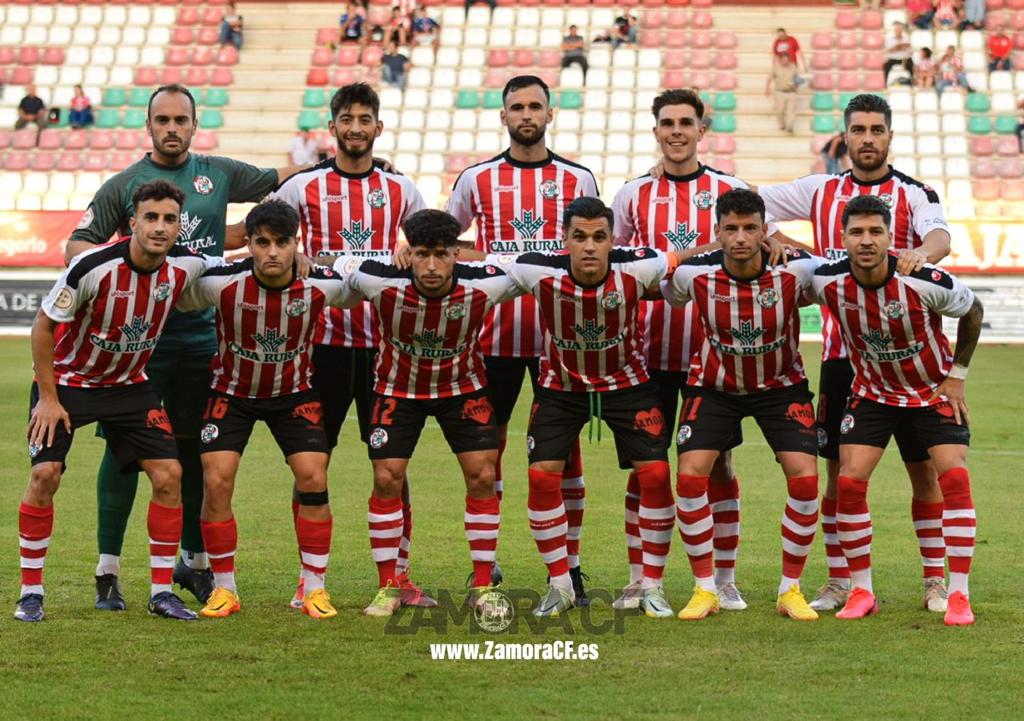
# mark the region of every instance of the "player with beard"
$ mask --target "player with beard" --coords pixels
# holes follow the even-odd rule
[[[318,258],[346,254],[389,261],[396,247],[402,223],[413,213],[426,207],[421,195],[409,178],[375,166],[371,151],[384,126],[379,120],[380,100],[374,89],[365,83],[354,83],[341,88],[332,96],[330,130],[338,144],[336,156],[290,178],[272,195],[296,209],[300,219],[300,241],[307,255]],[[374,366],[380,338],[370,302],[364,302],[353,308],[327,308],[315,331],[313,387],[318,391],[324,411],[324,424],[329,447],[333,449],[350,406],[355,403],[361,439],[367,443]],[[412,515],[408,483],[402,489],[404,525],[398,563],[398,584],[403,605],[432,606],[436,603],[409,580],[409,558],[412,530]],[[304,594],[301,581],[291,604],[300,608]],[[293,500],[293,512],[299,510],[298,497]]]
[[[552,120],[549,89],[542,79],[531,75],[512,77],[503,90],[502,123],[508,130],[510,145],[502,154],[466,169],[456,181],[446,209],[467,229],[476,220],[475,253],[463,253],[465,259],[479,259],[484,253],[521,254],[525,252],[561,250],[564,231],[563,215],[567,205],[580,196],[598,197],[597,183],[591,171],[551,152],[545,145],[546,128]],[[491,398],[498,419],[500,440],[496,487],[499,500],[503,490],[501,459],[506,445],[508,425],[527,371],[536,387],[542,344],[541,327],[535,301],[528,295],[496,307],[482,329],[481,342]],[[579,541],[585,502],[585,489],[578,440],[561,475],[568,520],[568,555],[577,604],[587,604],[579,558]],[[494,581],[500,580],[500,572],[496,564]]]
[[[131,199],[136,188],[152,180],[167,180],[185,193],[177,242],[207,255],[221,256],[225,250],[244,246],[244,232],[226,232],[225,219],[228,202],[257,202],[280,182],[302,167],[263,169],[224,157],[199,155],[189,151],[197,126],[194,97],[186,87],[177,84],[158,87],[150,97],[146,126],[154,147],[141,160],[109,179],[97,192],[66,246],[66,260],[107,241],[115,234],[125,235],[133,212]],[[146,369],[159,397],[163,400],[176,433],[182,472],[182,495],[184,522],[181,544],[182,556],[174,568],[174,581],[205,603],[214,586],[203,544],[199,523],[203,486],[202,466],[199,456],[199,430],[209,379],[209,362],[217,349],[212,310],[189,313],[173,312]],[[100,555],[96,573],[97,609],[124,610],[125,605],[118,581],[122,543],[139,481],[136,473],[123,474],[108,447],[98,474],[98,542]]]
[[[886,162],[892,138],[891,109],[885,100],[871,93],[855,96],[845,108],[845,136],[853,168],[838,175],[813,174],[785,184],[761,187],[759,191],[773,220],[810,220],[814,234],[814,253],[831,260],[847,256],[842,237],[842,218],[848,202],[861,195],[876,195],[889,210],[893,252],[898,253],[898,271],[905,275],[921,269],[924,263],[937,263],[950,253],[950,236],[938,195],[932,188],[894,169]],[[840,424],[854,377],[839,325],[827,307],[822,308],[823,351],[817,411],[820,453],[827,461],[827,484],[820,508],[830,577],[810,605],[816,610],[834,610],[846,603],[850,572],[839,543],[836,525],[836,506],[839,459]],[[927,450],[905,425],[898,427],[894,435],[913,487],[911,510],[923,565],[925,606],[932,612],[946,611],[944,577],[945,550],[942,535],[943,498],[937,474]]]

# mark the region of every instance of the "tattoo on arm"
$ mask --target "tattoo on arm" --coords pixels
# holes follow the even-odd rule
[[[980,301],[976,297],[969,312],[959,320],[957,332],[956,347],[953,362],[964,367],[969,365],[981,333],[984,310]]]

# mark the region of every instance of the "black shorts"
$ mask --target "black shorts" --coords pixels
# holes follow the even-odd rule
[[[847,405],[840,426],[840,445],[864,445],[885,448],[890,438],[900,431],[913,436],[922,447],[928,449],[936,445],[948,444],[969,446],[970,434],[968,426],[956,424],[952,407],[945,401],[937,405],[919,408],[891,406],[861,398],[852,398]]]
[[[540,360],[536,357],[511,357],[485,356],[484,361],[487,384],[487,391],[495,412],[498,425],[506,425],[511,418],[523,385],[524,376],[528,371],[534,389],[536,389]]]
[[[819,455],[828,459],[838,461],[839,457],[840,433],[841,422],[845,414],[854,378],[854,371],[851,363],[845,359],[832,359],[822,363],[821,368],[817,409],[817,427]],[[899,426],[893,432],[903,463],[917,463],[927,461],[929,456],[927,447],[921,443],[916,435],[907,428]]]
[[[285,457],[301,452],[329,453],[329,449],[324,431],[322,407],[315,391],[306,391],[273,398],[248,398],[232,396],[216,391],[210,391],[200,433],[200,453],[224,451],[243,453],[256,421],[265,422]]]
[[[402,398],[382,395],[375,392],[368,446],[370,459],[411,458],[427,417],[435,417],[452,452],[457,454],[467,452],[496,450],[498,446],[496,415],[485,389],[461,395],[434,399]]]
[[[679,396],[685,397],[688,373],[650,369],[648,373],[655,386],[664,417],[674,422],[679,421],[677,414]],[[743,444],[742,423],[737,423],[735,430],[725,450],[729,450]]]
[[[670,424],[661,411],[653,384],[647,383],[625,389],[595,393],[548,390],[542,387],[536,388],[528,430],[527,445],[530,463],[567,459],[584,425],[593,417],[605,421],[613,432],[620,468],[631,468],[633,462],[666,460],[670,434]]]
[[[45,462],[60,462],[65,470],[64,462],[72,444],[74,430],[94,422],[101,424],[108,445],[121,471],[126,473],[139,470],[138,461],[161,459],[178,459],[178,454],[173,429],[166,410],[162,407],[154,389],[148,381],[137,384],[99,388],[75,388],[57,385],[58,400],[70,417],[72,430],[69,434],[62,423],[57,423],[53,444],[46,448],[28,448],[32,465]],[[39,399],[38,385],[33,382],[30,395],[30,416]]]
[[[805,381],[797,385],[754,393],[736,394],[693,386],[689,386],[686,391],[676,438],[678,453],[696,450],[728,450],[736,426],[743,418],[753,416],[773,452],[801,452],[816,456],[817,438],[812,402],[813,396]]]
[[[324,345],[315,345],[312,352],[313,371],[311,382],[319,397],[323,408],[323,424],[329,448],[336,448],[340,431],[349,410],[354,400],[361,438],[365,444],[369,436],[369,418],[374,377],[376,350]]]

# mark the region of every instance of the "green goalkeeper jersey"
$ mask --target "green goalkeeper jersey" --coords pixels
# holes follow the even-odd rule
[[[97,192],[70,239],[98,244],[107,243],[115,234],[130,235],[129,220],[133,213],[132,195],[139,186],[154,180],[163,180],[178,186],[185,193],[185,202],[181,215],[181,228],[178,242],[206,255],[223,256],[225,240],[227,204],[233,202],[256,202],[277,186],[276,169],[263,169],[224,157],[190,154],[187,163],[174,168],[155,164],[148,153],[139,161],[110,178]],[[213,308],[202,311],[186,313],[173,312],[168,321],[160,342],[160,349],[192,348],[199,346],[212,351],[216,348]]]

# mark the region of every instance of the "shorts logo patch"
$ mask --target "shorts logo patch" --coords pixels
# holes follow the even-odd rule
[[[612,310],[620,306],[623,301],[621,294],[615,291],[611,291],[605,295],[601,302],[602,306],[605,310]]]
[[[487,398],[474,399],[466,400],[463,406],[461,414],[462,419],[471,419],[482,425],[487,425],[491,422],[493,414],[493,408]]]
[[[943,402],[935,406],[934,407],[935,412],[941,416],[948,418],[954,418],[954,411],[951,405],[947,402]]]
[[[855,418],[850,414],[846,414],[843,418],[840,425],[840,433],[844,435],[854,428],[855,424]]]
[[[173,435],[173,429],[168,415],[165,409],[162,408],[152,409],[147,413],[146,428],[157,428],[169,435]]]
[[[94,220],[95,215],[91,205],[84,213],[76,227],[76,229],[84,229],[89,227]]]
[[[822,449],[826,447],[828,442],[828,436],[826,430],[820,427],[817,430],[817,437],[818,447]]]
[[[764,308],[769,309],[773,307],[779,300],[779,294],[773,289],[766,289],[757,295],[756,299],[759,305]]]
[[[457,320],[464,317],[466,313],[466,308],[464,303],[453,303],[444,310],[445,316],[448,320]]]
[[[791,403],[786,412],[786,419],[797,422],[805,428],[811,428],[815,423],[815,419],[812,405],[808,403],[803,404]]]
[[[35,458],[42,450],[44,446],[40,443],[36,442],[29,444],[28,449],[31,458]]]
[[[216,440],[219,435],[219,427],[211,423],[206,425],[201,429],[200,436],[201,441],[205,444],[209,444]]]
[[[535,447],[535,441],[532,435],[528,435],[526,441],[528,453],[532,453]]]
[[[322,417],[322,407],[319,401],[314,401],[301,404],[297,406],[293,409],[292,416],[296,418],[302,418],[306,420],[312,425],[316,425],[320,424]]]
[[[379,449],[388,443],[388,434],[386,430],[378,427],[372,431],[369,437],[369,444],[374,449]]]
[[[693,201],[694,205],[699,209],[706,210],[710,209],[714,204],[714,200],[710,191],[705,190],[700,192],[699,192],[694,196]]]
[[[214,186],[212,180],[206,176],[200,175],[193,178],[193,185],[197,193],[204,195],[208,195],[212,193],[214,189]]]
[[[887,303],[884,307],[884,312],[887,317],[893,320],[897,320],[903,317],[905,313],[905,307],[903,303],[894,300]]]
[[[166,282],[162,282],[155,288],[153,295],[154,299],[159,302],[165,301],[171,295],[171,288],[170,284]]]
[[[58,293],[54,301],[54,306],[59,309],[65,310],[72,307],[74,299],[72,292],[67,287],[63,287]]]
[[[635,416],[633,430],[645,432],[652,437],[657,438],[662,435],[665,425],[664,418],[659,408],[652,408],[648,410],[638,411]]]
[[[559,189],[557,183],[553,180],[545,180],[539,187],[541,195],[546,199],[553,199],[559,197]]]
[[[692,435],[692,428],[688,425],[681,425],[678,431],[676,441],[678,445],[684,445],[689,440]]]
[[[289,302],[286,306],[286,314],[290,317],[296,317],[301,315],[307,311],[307,303],[302,299],[297,298]]]
[[[368,202],[371,207],[375,209],[382,209],[387,203],[387,199],[385,193],[380,189],[375,189],[368,194]]]

